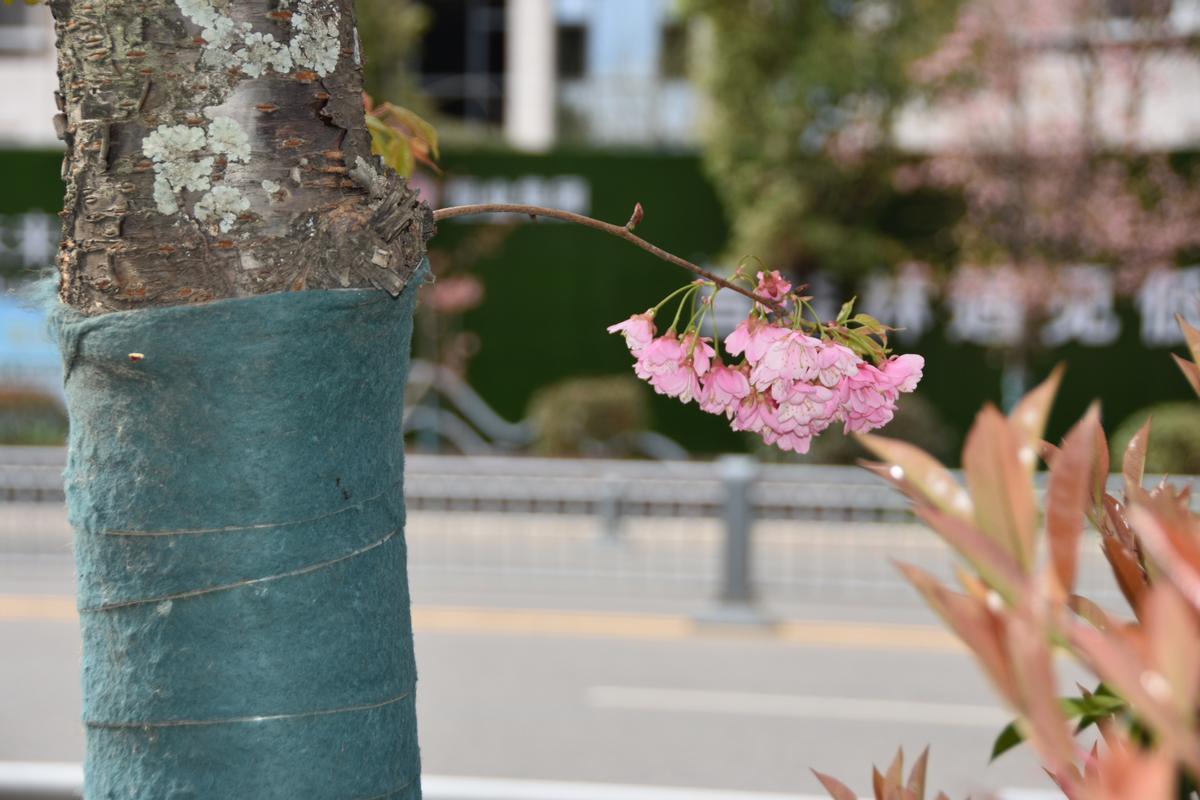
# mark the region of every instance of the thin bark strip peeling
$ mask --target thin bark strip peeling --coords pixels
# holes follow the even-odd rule
[[[63,240],[58,257],[62,301],[88,314],[303,289],[379,287],[397,295],[418,266],[434,228],[432,215],[408,184],[373,157],[362,105],[361,55],[351,0],[51,0],[58,38],[60,90],[57,129],[67,145]]]

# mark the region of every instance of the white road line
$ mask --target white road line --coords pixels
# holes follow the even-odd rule
[[[83,781],[83,769],[81,764],[75,763],[47,762],[0,762],[0,797],[43,798],[50,800],[63,800],[80,797]]]
[[[564,782],[424,775],[422,779],[423,795],[430,800],[829,800],[827,795],[729,791],[693,788],[601,783]],[[994,795],[999,800],[1064,800],[1062,793],[1035,789],[1002,789]]]
[[[824,795],[726,791],[692,788],[621,784],[569,782],[431,775],[425,774],[421,779],[423,795],[430,800],[828,800]],[[62,800],[78,797],[83,778],[82,765],[58,763],[0,763],[0,797],[13,795]],[[997,793],[999,800],[1061,800],[1061,794],[1041,790],[1009,789]]]
[[[952,704],[874,699],[637,687],[593,686],[587,690],[587,703],[595,708],[729,714],[756,716],[810,718],[852,721],[922,723],[966,727],[1000,728],[1011,720],[1011,715],[994,706]]]
[[[422,779],[423,795],[430,800],[828,800],[814,795],[730,791],[642,785],[568,782],[439,776],[425,775]]]

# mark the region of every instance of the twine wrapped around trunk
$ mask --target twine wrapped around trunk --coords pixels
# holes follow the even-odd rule
[[[66,488],[76,547],[83,648],[84,720],[87,727],[86,797],[91,798],[414,798],[420,795],[413,652],[404,537],[402,412],[418,279],[397,300],[375,290],[305,291],[86,317],[59,305],[52,322],[63,352],[71,429]]]

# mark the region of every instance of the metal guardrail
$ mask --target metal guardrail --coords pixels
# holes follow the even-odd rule
[[[725,610],[751,610],[755,600],[811,595],[879,593],[905,589],[887,565],[887,555],[904,555],[926,567],[945,560],[930,537],[888,529],[886,537],[870,526],[912,520],[905,500],[868,472],[855,468],[755,464],[745,457],[728,457],[715,462],[575,460],[493,456],[441,456],[414,454],[406,460],[405,493],[409,513],[409,568],[414,578],[433,577],[440,586],[450,581],[472,588],[549,592],[568,591],[663,597],[719,598]],[[71,537],[62,507],[63,448],[0,448],[0,554],[64,556],[69,553]],[[832,531],[818,528],[847,521],[862,523],[852,531]]]
[[[410,509],[460,512],[543,513],[624,516],[668,516],[723,517],[726,480],[719,461],[646,461],[590,459],[553,459],[515,456],[448,456],[413,454],[407,457],[405,473],[406,500]],[[911,521],[907,500],[871,473],[856,467],[762,464],[748,492],[755,519]],[[0,502],[63,502],[62,475],[67,455],[64,448],[0,447]],[[1186,476],[1171,481],[1191,485],[1200,504],[1200,476]],[[1110,491],[1120,492],[1121,478],[1114,474],[1110,479]],[[1160,476],[1147,476],[1148,485],[1158,481]]]
[[[467,590],[588,593],[719,599],[727,618],[750,617],[758,600],[913,602],[913,593],[889,562],[900,559],[952,580],[953,555],[937,537],[914,522],[905,499],[871,473],[857,468],[756,464],[743,457],[728,457],[712,462],[655,462],[483,456],[436,456],[411,454],[406,465],[406,495],[409,512],[409,570],[417,581],[428,576],[436,586],[461,586]],[[0,448],[0,555],[67,555],[71,536],[62,507],[63,449]],[[1119,600],[1098,548],[1088,548],[1082,561],[1081,590],[1099,601]]]
[[[547,459],[499,456],[441,456],[414,454],[407,457],[405,476],[406,500],[410,509],[463,512],[542,513],[624,516],[667,516],[718,517],[724,514],[724,480],[717,462]],[[905,499],[868,472],[857,468],[803,465],[763,465],[749,492],[756,519],[821,519],[897,521],[911,519]],[[63,502],[62,477],[66,456],[63,448],[0,447],[0,502]]]

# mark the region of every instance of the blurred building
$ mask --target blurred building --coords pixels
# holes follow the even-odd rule
[[[0,388],[10,389],[18,387],[37,390],[61,402],[63,396],[62,362],[56,345],[50,339],[44,314],[29,301],[9,296],[0,295]]]
[[[696,146],[703,118],[700,94],[688,78],[689,44],[703,41],[678,17],[675,0],[422,0],[430,8],[432,21],[415,68],[419,84],[445,118],[504,130],[506,142],[520,150],[541,151],[561,144],[687,148]],[[1116,45],[1158,48],[1163,52],[1140,82],[1145,94],[1139,144],[1152,149],[1188,149],[1200,141],[1200,60],[1175,49],[1183,38],[1200,36],[1200,0],[1153,0],[1170,5],[1170,23],[1156,41],[1145,41],[1137,20],[1140,0],[1106,0],[1111,10],[1110,23],[1082,35],[1102,37]],[[41,147],[56,145],[50,120],[55,112],[53,97],[56,82],[52,24],[45,6],[0,5],[0,77],[7,99],[0,107],[0,146]],[[1072,41],[1080,31],[1030,41],[1027,76],[1032,115],[1060,115],[1077,96],[1078,66],[1072,55]],[[915,105],[899,119],[897,140],[904,148],[927,151],[954,145],[970,134],[978,116],[955,109],[933,109]],[[1116,136],[1126,98],[1116,91],[1101,94]]]
[[[563,143],[615,146],[687,147],[696,145],[703,115],[698,91],[687,78],[688,43],[701,41],[679,18],[672,0],[429,0],[434,19],[419,66],[421,84],[445,115],[468,122],[502,126],[511,145],[536,152]],[[1074,49],[1081,35],[1120,47],[1148,48],[1159,52],[1141,81],[1144,106],[1137,144],[1151,149],[1180,149],[1200,143],[1200,70],[1194,57],[1178,49],[1182,40],[1200,34],[1200,0],[1152,0],[1155,13],[1169,5],[1169,23],[1149,38],[1137,17],[1147,6],[1139,0],[1106,0],[1111,14],[1106,23],[1091,31],[1064,31],[1055,36],[1029,38],[1023,72],[1032,118],[1054,117],[1058,121],[1078,103],[1081,66]],[[928,151],[960,144],[977,133],[979,108],[930,108],[915,103],[900,119],[895,136],[904,149]],[[1127,135],[1120,127],[1129,98],[1118,89],[1100,90],[1113,140]]]
[[[12,146],[33,147],[58,146],[51,120],[56,111],[53,98],[57,83],[53,30],[49,11],[45,8],[16,3],[11,5],[0,5],[0,83],[4,88],[4,102],[0,104],[0,147]]]
[[[1105,16],[1087,29],[1048,26],[1021,30],[1017,44],[1025,55],[1019,66],[1019,102],[1010,96],[992,97],[984,93],[967,95],[961,103],[933,108],[915,102],[900,116],[893,134],[900,147],[909,151],[934,152],[965,146],[1005,146],[1014,131],[1011,114],[1019,113],[1026,128],[1052,145],[1056,138],[1090,113],[1086,104],[1095,104],[1089,116],[1096,121],[1090,133],[1102,144],[1156,151],[1192,150],[1200,143],[1200,62],[1195,49],[1200,36],[1200,0],[1102,0]],[[1089,49],[1101,56],[1094,62],[1082,54]],[[1137,118],[1131,131],[1130,116]]]
[[[445,115],[471,122],[503,126],[509,143],[521,149],[542,150],[564,141],[599,145],[684,146],[696,143],[697,93],[686,78],[686,30],[675,13],[672,0],[439,0],[428,3],[434,17],[419,65],[421,86]]]

